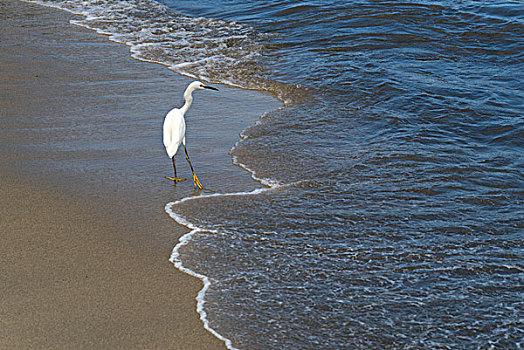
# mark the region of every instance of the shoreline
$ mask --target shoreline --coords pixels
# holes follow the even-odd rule
[[[0,61],[4,69],[0,77],[5,84],[2,101],[2,140],[0,146],[2,207],[7,214],[0,226],[3,232],[3,275],[6,279],[2,309],[2,344],[7,347],[143,348],[210,349],[225,348],[224,343],[205,330],[197,314],[195,297],[201,288],[200,281],[173,268],[169,257],[177,241],[187,230],[174,222],[163,210],[166,203],[191,195],[193,185],[175,187],[167,185],[163,177],[171,168],[162,146],[160,128],[165,112],[179,101],[187,80],[169,71],[166,67],[133,59],[126,46],[111,42],[96,32],[68,23],[76,16],[55,8],[19,1],[3,0],[0,4],[6,11],[2,19],[3,40]],[[228,147],[238,139],[238,132],[255,121],[264,112],[278,107],[277,101],[258,92],[245,91],[223,87],[216,107],[217,97],[199,95],[191,115],[204,115],[209,110],[222,114],[191,125],[195,136],[188,135],[188,148],[199,175],[211,187],[225,192],[232,187],[251,188],[254,182],[247,173],[231,164]],[[217,136],[215,125],[219,125],[228,117],[228,127]],[[217,173],[228,175],[229,183],[222,183]],[[252,110],[245,116],[245,101],[249,101]]]

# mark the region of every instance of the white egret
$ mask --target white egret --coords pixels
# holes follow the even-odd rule
[[[163,125],[163,142],[169,156],[172,160],[174,172],[174,177],[164,177],[166,178],[175,182],[176,183],[187,179],[177,177],[177,174],[175,162],[175,155],[181,143],[183,144],[185,153],[186,159],[191,169],[195,188],[202,189],[203,187],[195,173],[186,148],[185,137],[185,132],[186,128],[184,116],[190,107],[193,101],[192,92],[198,89],[209,89],[218,91],[218,89],[211,86],[208,86],[199,81],[195,81],[189,84],[184,93],[185,104],[180,108],[173,108],[166,116]]]

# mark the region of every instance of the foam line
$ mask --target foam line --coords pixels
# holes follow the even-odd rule
[[[132,57],[140,61],[160,64],[177,73],[188,78],[214,82],[245,89],[271,91],[260,83],[250,84],[252,74],[239,69],[234,75],[237,81],[231,81],[230,74],[231,64],[243,61],[255,60],[261,55],[258,40],[262,35],[254,32],[251,27],[234,22],[202,17],[194,18],[171,12],[168,6],[159,1],[149,0],[123,1],[125,0],[111,1],[106,0],[99,3],[76,0],[20,0],[26,2],[58,9],[84,17],[70,20],[71,24],[96,31],[99,34],[106,35],[110,41],[124,44],[129,47]],[[115,11],[123,11],[131,13],[143,11],[151,11],[144,17],[115,17]],[[214,42],[219,44],[207,48],[204,53],[199,45],[191,43],[200,42],[204,37],[206,42]],[[222,44],[231,40],[243,42],[224,51]],[[185,48],[185,50],[174,49],[176,54],[169,50],[172,45]],[[186,31],[185,27],[194,28],[190,31]],[[157,46],[158,50],[148,50]]]
[[[191,230],[182,236],[172,252],[170,259],[174,266],[183,272],[200,279],[204,285],[197,295],[197,310],[204,325],[204,328],[210,332],[219,339],[225,342],[226,347],[231,350],[237,350],[229,339],[221,335],[217,331],[210,327],[206,312],[204,308],[205,302],[205,295],[211,284],[210,279],[206,276],[190,269],[183,265],[179,252],[180,248],[189,243],[194,235],[199,232],[208,232],[216,234],[223,234],[216,230],[201,228],[190,222],[187,219],[175,212],[173,208],[182,203],[193,200],[197,200],[214,197],[244,196],[253,195],[257,195],[266,192],[284,188],[298,184],[304,181],[295,182],[288,184],[283,184],[273,179],[258,177],[255,171],[238,161],[237,156],[232,156],[232,162],[249,173],[253,179],[263,185],[264,187],[247,192],[217,193],[195,196],[186,197],[174,202],[166,203],[165,210],[172,219],[178,223],[186,227]],[[241,139],[232,147],[233,151],[241,141],[247,137],[244,133],[247,128],[240,133]],[[262,116],[257,123],[258,124],[264,116]]]
[[[165,210],[173,220],[191,230],[182,236],[177,244],[174,248],[171,255],[170,260],[176,268],[185,273],[199,279],[203,282],[203,287],[199,292],[196,298],[197,302],[197,310],[204,325],[205,329],[224,342],[227,348],[231,350],[237,350],[229,339],[223,336],[214,329],[210,327],[206,312],[204,307],[205,303],[205,295],[211,284],[209,278],[184,266],[180,257],[179,249],[188,244],[196,233],[201,232],[208,232],[220,234],[217,230],[205,229],[198,227],[174,211],[173,208],[182,203],[192,200],[198,200],[206,198],[217,197],[239,196],[250,195],[255,195],[283,186],[273,186],[269,187],[259,188],[249,192],[224,193],[224,194],[217,193],[205,195],[186,197],[177,201],[166,204]]]

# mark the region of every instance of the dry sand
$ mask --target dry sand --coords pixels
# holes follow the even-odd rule
[[[161,66],[132,60],[125,46],[109,42],[105,36],[68,24],[73,15],[53,9],[11,0],[0,0],[0,198],[1,266],[0,349],[50,348],[57,349],[154,349],[221,349],[225,345],[205,331],[197,313],[195,297],[202,282],[176,270],[168,260],[173,246],[186,230],[173,222],[163,211],[166,202],[192,194],[192,183],[186,182],[174,187],[162,177],[171,173],[171,164],[162,147],[161,128],[163,115],[180,101],[187,81]],[[191,112],[206,119],[188,124],[188,130],[201,137],[188,136],[188,149],[203,184],[220,190],[254,185],[248,174],[232,165],[227,152],[237,139],[238,132],[255,121],[263,112],[277,107],[276,100],[258,93],[221,87],[220,98],[197,96]],[[187,166],[180,157],[181,174],[188,177]]]

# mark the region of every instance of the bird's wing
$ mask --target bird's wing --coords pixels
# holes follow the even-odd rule
[[[172,109],[166,116],[164,121],[163,130],[163,142],[169,157],[173,157],[177,153],[178,148],[184,137],[185,133],[185,122],[182,114],[179,109]]]

